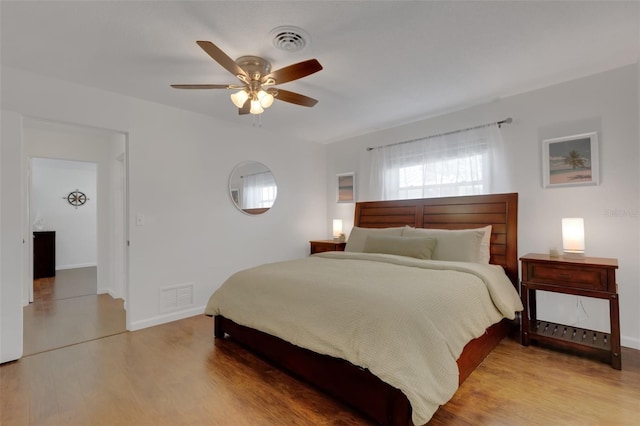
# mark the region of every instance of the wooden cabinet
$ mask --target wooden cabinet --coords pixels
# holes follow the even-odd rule
[[[527,346],[532,340],[596,356],[608,362],[616,369],[621,369],[620,327],[619,322],[619,304],[615,272],[618,267],[617,259],[587,257],[583,259],[552,258],[543,254],[528,254],[521,258],[522,270],[521,295],[524,310],[522,316],[521,330],[522,344]],[[559,324],[537,319],[536,290],[568,294],[609,300],[610,326],[611,332],[607,333],[579,328],[574,326]]]
[[[55,231],[38,231],[33,233],[33,279],[48,277],[52,277],[56,275],[55,266],[55,250],[56,246],[55,237]]]
[[[315,240],[310,242],[310,253],[312,254],[329,251],[344,251],[347,242],[342,242],[330,240]]]

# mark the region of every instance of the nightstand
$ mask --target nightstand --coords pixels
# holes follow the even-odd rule
[[[522,268],[521,297],[524,308],[522,315],[521,332],[522,344],[526,346],[533,340],[595,356],[611,364],[613,368],[621,370],[621,362],[619,304],[615,272],[618,267],[618,259],[587,257],[583,259],[552,258],[544,254],[528,254],[520,258]],[[609,300],[610,322],[610,334],[537,319],[536,306],[536,290],[568,294]]]
[[[331,240],[315,240],[310,242],[310,253],[312,254],[324,252],[329,251],[344,251],[347,242],[342,242]]]

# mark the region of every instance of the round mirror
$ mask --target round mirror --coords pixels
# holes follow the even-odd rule
[[[269,210],[275,202],[277,195],[277,187],[275,179],[272,173],[268,167],[261,163],[253,161],[247,161],[239,164],[232,171],[229,182],[229,189],[231,198],[236,207],[241,211],[246,214],[254,215],[261,214]]]

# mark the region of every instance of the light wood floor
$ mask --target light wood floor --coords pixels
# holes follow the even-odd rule
[[[203,315],[151,328],[117,335],[31,356],[0,366],[0,424],[9,426],[34,425],[352,425],[369,425],[367,421],[347,408],[273,367],[230,341],[213,339],[213,320]],[[533,346],[525,347],[510,339],[505,339],[461,387],[451,401],[437,412],[430,425],[637,425],[640,412],[640,351],[623,349],[622,372],[602,363]]]
[[[56,271],[56,276],[36,279],[34,281],[34,303],[40,302],[44,302],[97,294],[97,267],[85,267],[83,268],[65,269]]]
[[[91,267],[57,271],[56,277],[42,278],[34,280],[34,302],[23,308],[23,355],[30,355],[119,333],[126,331],[126,316],[122,299],[114,299],[108,294],[96,295],[96,267]]]

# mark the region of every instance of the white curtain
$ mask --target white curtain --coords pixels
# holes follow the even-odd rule
[[[243,208],[247,209],[256,208],[271,207],[277,195],[277,187],[272,172],[264,172],[248,175],[243,177]]]
[[[505,175],[504,149],[501,132],[496,124],[444,135],[428,137],[419,140],[376,148],[372,151],[370,184],[371,194],[381,200],[406,199],[481,194],[496,191],[492,182],[499,176],[494,170],[501,169],[500,175]]]

